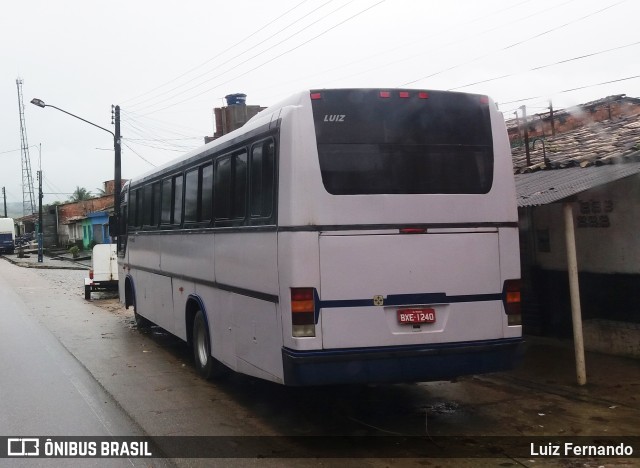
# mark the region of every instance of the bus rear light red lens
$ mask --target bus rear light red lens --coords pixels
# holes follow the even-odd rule
[[[428,93],[426,92],[419,92],[418,95],[419,98],[422,99],[428,99],[429,97]]]
[[[94,272],[91,268],[89,271],[89,277],[92,281],[94,278]]]
[[[389,91],[380,91],[379,95],[380,95],[381,98],[390,98],[391,94]]]
[[[521,279],[514,279],[504,281],[503,294],[505,311],[508,317],[508,325],[521,325]]]
[[[320,93],[311,93],[310,96],[312,100],[318,100],[322,98],[322,94]]]
[[[294,302],[309,301],[313,301],[314,297],[314,292],[313,288],[291,288],[291,297],[292,303]]]
[[[315,337],[315,292],[314,288],[291,288],[291,308],[292,330],[292,336],[297,337]]]
[[[409,98],[410,96],[409,92],[404,91],[400,91],[399,93],[399,97],[402,98]]]
[[[483,104],[487,105],[489,103],[489,99],[488,96],[480,96],[480,103]]]

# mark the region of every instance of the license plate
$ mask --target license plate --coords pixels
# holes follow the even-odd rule
[[[401,309],[397,311],[398,320],[400,324],[413,324],[430,323],[434,323],[436,320],[435,310],[431,308],[415,308],[413,309]]]

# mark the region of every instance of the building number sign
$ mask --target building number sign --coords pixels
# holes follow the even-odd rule
[[[614,205],[612,200],[592,200],[584,201],[579,200],[579,214],[577,217],[577,228],[607,228],[611,226],[610,222],[609,215],[613,210]]]

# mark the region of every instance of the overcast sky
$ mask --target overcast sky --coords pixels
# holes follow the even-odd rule
[[[222,106],[224,95],[241,92],[248,95],[246,103],[267,106],[292,93],[309,88],[354,87],[400,87],[467,91],[490,95],[509,118],[520,105],[527,104],[529,114],[544,112],[550,98],[557,110],[617,93],[640,98],[640,0],[339,0],[236,0],[229,2],[210,0],[113,0],[107,1],[67,0],[23,0],[4,3],[0,23],[1,62],[0,67],[0,186],[5,186],[8,202],[22,202],[21,138],[16,78],[22,78],[26,125],[34,183],[39,164],[39,145],[46,203],[66,200],[78,185],[95,193],[105,180],[113,179],[113,139],[109,134],[51,108],[39,108],[29,103],[35,97],[111,130],[111,104],[122,106],[123,178],[134,177],[203,143],[203,136],[213,134],[213,108]]]

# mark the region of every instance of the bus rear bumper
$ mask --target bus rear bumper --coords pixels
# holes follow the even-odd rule
[[[360,383],[383,383],[449,380],[463,375],[478,374],[510,370],[516,366],[523,354],[523,338],[507,338],[503,339],[456,343],[326,350],[299,351],[286,348],[282,349],[285,385],[302,386]]]

